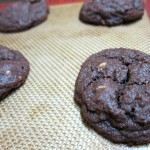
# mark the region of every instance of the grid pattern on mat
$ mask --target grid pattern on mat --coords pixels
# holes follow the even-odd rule
[[[88,25],[81,23],[78,19],[78,14],[82,3],[78,3],[80,4],[57,6],[51,7],[51,13],[47,21],[36,27],[27,31],[13,34],[0,34],[0,43],[3,45],[13,49],[16,49],[23,53],[28,59],[30,63],[31,70],[27,80],[23,87],[14,92],[8,97],[0,103],[0,150],[29,149],[58,149],[78,150],[150,150],[150,146],[134,147],[130,148],[126,146],[113,144],[100,136],[91,129],[85,126],[82,122],[78,106],[73,101],[75,81],[81,65],[89,55],[107,48],[116,48],[121,47],[137,49],[150,54],[150,23],[145,12],[143,19],[132,24],[118,26],[110,28],[106,27]]]

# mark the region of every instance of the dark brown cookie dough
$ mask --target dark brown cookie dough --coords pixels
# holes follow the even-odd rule
[[[46,0],[20,0],[22,1],[18,1],[11,5],[0,11],[0,32],[13,32],[22,31],[37,25],[46,20],[47,19],[48,11],[48,6]]]
[[[117,25],[129,22],[134,21],[141,18],[143,16],[144,10],[144,5],[143,0],[93,0],[89,2],[85,2],[82,7],[80,13],[80,20],[86,23],[97,25],[101,25],[110,26]]]
[[[7,48],[0,45],[0,101],[4,98],[10,93],[14,90],[20,87],[25,81],[28,75],[29,71],[29,64],[25,57],[19,52],[17,51],[11,50]]]
[[[121,49],[110,49],[102,51],[89,57],[83,64],[81,68],[80,72],[76,81],[75,90],[75,101],[79,104],[81,111],[82,116],[85,122],[86,122],[100,134],[112,141],[118,143],[125,143],[129,145],[139,145],[146,144],[150,143],[150,55],[134,50],[119,48]]]

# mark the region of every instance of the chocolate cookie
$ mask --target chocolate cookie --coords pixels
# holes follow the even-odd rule
[[[75,90],[75,101],[79,104],[83,120],[93,128],[100,134],[112,141],[118,143],[125,143],[129,145],[139,145],[146,144],[150,143],[150,55],[134,50],[119,48],[121,49],[110,49],[102,51],[89,57],[83,64],[81,68],[80,72],[76,81]]]
[[[19,52],[17,51],[11,50],[5,47],[1,46],[0,47],[0,100],[1,100],[7,96],[10,93],[14,90],[20,87],[25,81],[28,75],[29,71],[29,64],[25,57]]]
[[[144,12],[144,5],[143,0],[93,0],[89,2],[85,2],[80,12],[80,20],[86,23],[92,24],[99,25],[111,26],[129,22],[134,21],[142,17]]]
[[[48,6],[46,0],[20,0],[22,1],[18,1],[11,5],[0,11],[0,31],[3,32],[15,32],[24,30],[30,28],[39,24],[47,19],[48,11]]]

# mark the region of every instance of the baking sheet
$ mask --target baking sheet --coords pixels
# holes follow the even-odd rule
[[[94,131],[83,124],[81,118],[78,106],[73,101],[75,81],[81,65],[89,55],[107,48],[117,48],[121,47],[137,49],[150,54],[150,22],[146,14],[144,16],[141,20],[131,24],[113,27],[92,26],[81,23],[78,19],[78,14],[82,4],[81,2],[76,4],[62,5],[51,7],[51,13],[47,21],[40,25],[34,28],[24,32],[9,34],[4,34],[0,33],[0,44],[20,51],[27,57],[30,63],[31,70],[27,80],[23,87],[19,89],[0,103],[0,150],[11,149],[45,149],[92,150],[150,150],[150,146],[132,147],[128,147],[124,145],[116,145],[103,138]]]

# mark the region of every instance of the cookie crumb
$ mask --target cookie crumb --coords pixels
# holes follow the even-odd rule
[[[19,76],[18,79],[21,80],[22,78],[22,76]]]
[[[6,72],[7,75],[11,74],[11,72],[12,71],[8,70]]]
[[[97,90],[100,89],[105,89],[107,87],[102,85],[100,86],[98,86]]]
[[[99,67],[104,67],[108,64],[105,62],[104,62],[100,64]]]

